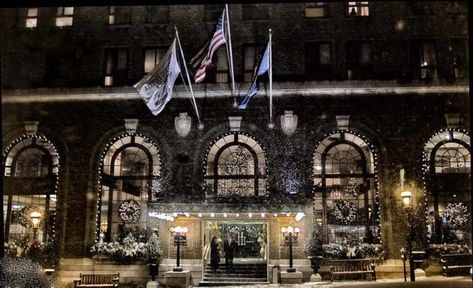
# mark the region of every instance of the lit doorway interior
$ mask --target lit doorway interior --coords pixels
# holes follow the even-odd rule
[[[204,227],[203,240],[204,248],[203,259],[204,265],[210,262],[210,243],[212,238],[216,235],[219,246],[221,252],[220,263],[225,263],[223,248],[224,242],[228,235],[232,235],[237,244],[236,250],[234,256],[234,264],[241,263],[266,263],[268,250],[267,244],[268,242],[267,225],[266,221],[230,220],[204,220]]]

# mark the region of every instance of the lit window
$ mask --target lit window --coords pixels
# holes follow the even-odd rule
[[[313,4],[306,4],[305,13],[305,17],[327,17],[328,15],[328,3],[326,2],[316,2]]]
[[[110,6],[109,9],[109,23],[110,25],[117,24],[129,24],[131,21],[131,7],[127,6]]]
[[[216,81],[217,83],[221,83],[228,82],[228,71],[229,73],[228,66],[228,62],[227,58],[226,49],[219,49],[216,54],[217,58],[216,65],[217,70],[216,73]]]
[[[411,43],[411,52],[412,50],[411,60],[415,70],[416,78],[423,79],[432,79],[437,78],[436,61],[436,49],[435,42],[431,40],[413,40]]]
[[[57,9],[56,26],[60,27],[67,26],[72,26],[73,22],[74,7],[58,7]]]
[[[233,199],[241,201],[241,197],[249,197],[262,196],[266,195],[266,160],[265,153],[261,146],[251,137],[237,133],[225,136],[216,141],[209,151],[207,158],[204,178],[205,182],[206,197],[215,198],[224,202],[230,201]]]
[[[127,83],[128,75],[128,48],[113,48],[105,50],[105,75],[104,86],[111,86],[124,85]]]
[[[149,49],[146,49],[145,51],[144,68],[144,72],[147,73],[151,72],[153,68],[157,65],[166,52],[166,49],[158,48],[153,48]]]
[[[37,27],[38,8],[29,8],[27,9],[26,28],[33,28]]]
[[[117,218],[120,204],[126,201],[132,202],[141,206],[142,215],[147,215],[147,202],[155,201],[161,190],[160,177],[160,160],[159,151],[155,145],[147,138],[137,135],[122,135],[119,139],[111,142],[105,151],[101,166],[99,178],[104,179],[108,179],[100,182],[100,193],[97,206],[100,207],[96,225],[97,233],[95,238],[99,241],[103,241],[122,240],[118,238],[125,236],[120,234],[123,224],[123,220],[122,216]],[[143,229],[151,224],[146,222],[146,217],[143,217],[127,222],[127,229]]]
[[[34,136],[32,137],[23,137],[10,146],[5,153],[3,186],[4,220],[5,225],[4,230],[6,242],[14,243],[20,241],[30,241],[34,238],[44,245],[49,243],[54,240],[55,228],[56,203],[57,201],[55,186],[58,180],[59,162],[59,157],[56,149],[46,138]],[[40,225],[37,230],[32,230],[30,214],[34,211],[41,213]]]
[[[349,16],[369,16],[369,2],[367,1],[363,1],[359,2],[348,2],[348,6],[347,12]]]
[[[377,211],[375,169],[375,161],[374,156],[368,144],[359,136],[346,132],[334,132],[322,140],[317,147],[313,157],[314,210],[316,218],[328,220],[318,225],[325,226],[325,229],[321,229],[329,243],[344,243],[352,241],[367,243],[377,243],[380,239]]]

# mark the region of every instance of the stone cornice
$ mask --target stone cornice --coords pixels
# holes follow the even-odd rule
[[[332,82],[281,82],[273,84],[273,97],[301,96],[308,97],[338,96],[353,95],[359,96],[364,95],[368,96],[373,95],[381,96],[388,95],[399,95],[450,94],[469,94],[469,85],[400,85],[395,82],[389,81],[354,81]],[[11,103],[55,102],[100,101],[127,100],[140,99],[140,97],[134,88],[128,86],[124,87],[98,88],[40,89],[16,90],[2,89],[2,103],[6,104]],[[208,84],[204,85],[193,85],[195,98],[206,98],[231,97],[230,85],[222,84]],[[190,97],[190,92],[187,92],[183,85],[176,85],[174,91],[173,98],[185,98]],[[237,95],[242,97],[246,93],[249,83],[237,83]],[[268,85],[261,84],[258,95],[265,96],[269,95]]]

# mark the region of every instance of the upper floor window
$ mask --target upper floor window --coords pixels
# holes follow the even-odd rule
[[[369,76],[371,61],[371,43],[368,42],[358,41],[347,42],[346,49],[347,49],[346,54],[347,58],[346,59],[348,75],[348,80],[355,79],[365,79]]]
[[[407,1],[408,8],[411,15],[429,15],[433,14],[431,3],[432,2],[424,1]]]
[[[228,60],[226,52],[226,49],[218,49],[216,52],[216,59],[217,57],[216,64],[216,79],[215,77],[217,83],[228,82],[228,75],[229,71],[228,66]]]
[[[211,22],[214,21],[218,21],[218,20],[221,15],[224,8],[224,5],[220,4],[208,4],[206,5],[205,6],[205,13],[204,20],[207,21]]]
[[[98,200],[99,213],[97,227],[97,240],[112,241],[118,241],[127,234],[122,231],[127,231],[146,228],[147,210],[147,203],[151,201],[156,200],[161,188],[159,180],[161,171],[159,151],[156,146],[146,137],[139,135],[134,135],[124,134],[119,139],[110,143],[104,152],[100,172],[100,193]],[[141,213],[130,215],[123,215],[119,211],[121,205],[132,205],[141,210]]]
[[[217,201],[221,200],[225,202],[234,199],[238,199],[242,197],[247,197],[262,196],[266,195],[266,160],[265,153],[261,146],[251,137],[238,133],[234,133],[220,138],[210,149],[207,156],[205,175],[206,197],[211,199],[217,197]]]
[[[128,48],[109,48],[105,50],[105,74],[104,85],[107,86],[126,85],[128,78]]]
[[[130,24],[131,22],[131,15],[132,10],[130,6],[110,6],[109,9],[109,23],[110,25],[117,24]]]
[[[263,4],[243,4],[242,8],[243,12],[243,19],[246,20],[260,20],[269,19],[269,10],[267,5]]]
[[[329,6],[329,2],[316,2],[314,3],[307,3],[305,9],[305,17],[311,18],[314,17],[328,17],[329,15],[328,10]]]
[[[448,1],[447,4],[446,10],[448,14],[456,15],[461,14],[467,14],[468,12],[468,2],[466,1]]]
[[[147,6],[146,9],[146,23],[167,23],[169,22],[169,18],[170,12],[169,6]]]
[[[56,26],[60,27],[67,26],[71,26],[73,25],[73,21],[74,7],[58,7],[57,9]]]
[[[159,62],[165,54],[167,52],[166,48],[146,48],[144,52],[144,72],[147,73],[151,72],[153,69]]]
[[[313,42],[309,43],[306,43],[305,57],[306,61],[306,75],[308,79],[314,79],[319,80],[326,79],[330,79],[332,73],[331,70],[332,59],[331,58],[331,44],[327,42]]]
[[[349,1],[347,7],[347,15],[352,16],[369,16],[369,2],[367,1],[356,1],[358,2],[353,1]]]
[[[456,79],[466,78],[468,75],[468,70],[467,47],[467,43],[465,39],[451,39],[450,44],[448,48],[449,54],[450,76]]]
[[[256,67],[265,49],[264,44],[249,44],[244,46],[244,81],[247,82],[252,82]]]
[[[411,62],[414,68],[414,72],[415,78],[420,79],[424,79],[429,80],[438,78],[437,77],[436,47],[434,40],[411,40]]]
[[[27,11],[26,21],[25,24],[26,28],[33,28],[37,27],[38,13],[38,8],[28,8]]]

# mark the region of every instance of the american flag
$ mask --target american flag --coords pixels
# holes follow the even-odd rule
[[[224,24],[225,14],[225,10],[224,10],[215,28],[215,31],[211,39],[209,39],[199,52],[190,60],[191,65],[195,68],[199,67],[195,76],[195,83],[202,83],[205,78],[206,74],[206,69],[211,63],[214,52],[222,45],[227,42],[225,40]]]

